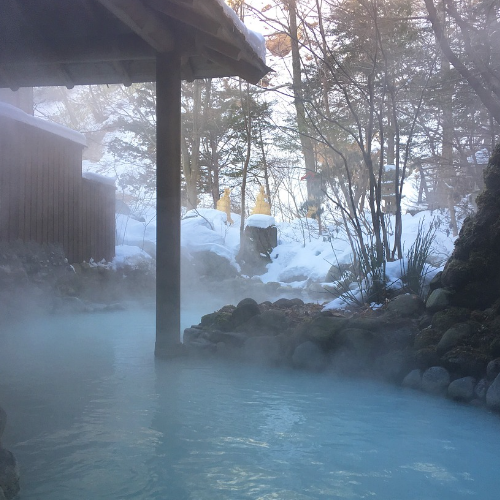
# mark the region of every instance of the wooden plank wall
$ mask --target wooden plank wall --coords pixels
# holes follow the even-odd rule
[[[92,182],[81,177],[82,146],[56,135],[0,116],[0,241],[34,241],[41,244],[54,243],[61,244],[69,261],[73,263],[88,262],[92,257],[95,261],[110,260],[114,257],[115,219],[115,191],[113,186]]]

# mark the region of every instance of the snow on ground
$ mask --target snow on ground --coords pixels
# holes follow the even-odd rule
[[[299,290],[307,288],[312,282],[326,285],[326,276],[331,266],[346,265],[352,262],[352,252],[349,242],[342,232],[333,230],[320,236],[316,220],[303,218],[289,222],[278,222],[278,245],[271,254],[272,261],[260,278],[263,283],[278,282]],[[227,217],[225,213],[214,209],[197,209],[186,213],[181,223],[181,243],[183,254],[188,257],[194,253],[204,251],[213,252],[225,258],[239,270],[236,259],[239,247],[240,216],[232,213],[233,224],[227,224]],[[122,214],[117,216],[117,262],[132,258],[135,252],[138,259],[147,258],[155,253],[156,220],[152,211],[141,221]],[[436,216],[429,211],[422,211],[415,215],[407,214],[403,215],[403,231],[404,253],[408,251],[416,238],[419,225],[422,224],[425,232],[431,223],[436,226],[436,234],[432,249],[432,265],[428,269],[427,279],[431,279],[442,266],[452,251],[454,239]],[[404,262],[397,261],[387,264],[386,271],[389,282],[398,283]],[[346,303],[341,299],[337,299],[328,305],[332,308],[341,308]],[[250,222],[254,218],[257,225],[262,223],[262,216],[250,216]],[[268,227],[269,217],[267,215],[265,227]]]

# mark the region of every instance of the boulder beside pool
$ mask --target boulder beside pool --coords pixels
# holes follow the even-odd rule
[[[11,500],[17,495],[20,489],[19,482],[19,474],[16,460],[13,454],[2,446],[1,441],[7,418],[6,413],[0,406],[0,500]]]

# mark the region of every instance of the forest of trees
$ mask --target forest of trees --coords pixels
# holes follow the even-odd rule
[[[474,196],[482,186],[482,169],[500,134],[500,0],[232,0],[228,2],[246,23],[266,36],[269,64],[274,70],[256,87],[237,79],[203,80],[183,84],[182,172],[185,209],[214,206],[225,186],[232,189],[233,211],[248,214],[248,200],[264,185],[274,213],[285,220],[308,214],[319,222],[319,231],[327,232],[332,226],[341,227],[361,257],[381,262],[402,256],[401,225],[403,186],[407,177],[418,178],[418,199],[415,208],[447,209],[451,231],[457,235],[458,222],[473,205]],[[87,133],[90,142],[104,140],[106,153],[96,169],[118,177],[119,190],[137,205],[153,203],[155,188],[155,84],[137,84],[130,86],[81,87],[70,91],[63,89],[36,89],[38,113]],[[371,251],[370,258],[366,253],[367,233]]]

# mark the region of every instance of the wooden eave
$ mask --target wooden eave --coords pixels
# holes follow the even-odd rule
[[[128,84],[155,80],[156,57],[158,53],[178,53],[182,60],[181,77],[187,80],[211,77],[238,76],[256,84],[269,70],[234,20],[228,17],[217,0],[1,0],[0,5],[0,87],[16,89],[20,87],[58,85],[70,87],[83,84]]]

